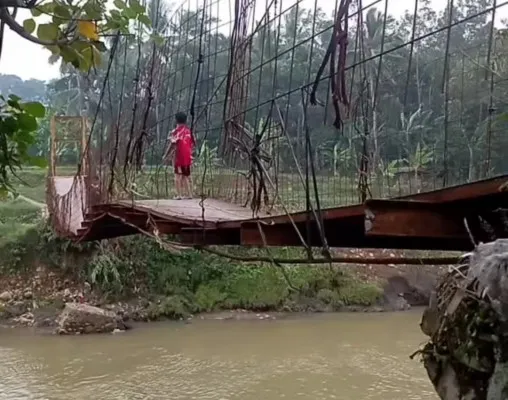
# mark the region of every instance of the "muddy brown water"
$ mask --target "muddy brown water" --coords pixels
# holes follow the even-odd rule
[[[63,337],[34,335],[25,331],[0,330],[0,399],[49,399],[98,399],[247,400],[304,399],[321,400],[416,400],[437,399],[421,364],[407,357],[425,340],[419,329],[421,310],[402,313],[317,315],[269,321],[196,321],[189,324],[165,323],[142,326],[128,332],[116,335]]]

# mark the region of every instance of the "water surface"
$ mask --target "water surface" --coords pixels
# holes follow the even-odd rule
[[[425,340],[419,329],[420,312],[402,313],[317,315],[273,321],[196,321],[190,324],[169,323],[146,325],[126,333],[114,335],[62,337],[34,335],[17,331],[0,331],[0,399],[74,400],[147,399],[273,400],[277,399],[336,400],[416,400],[437,399],[421,364],[407,357]]]

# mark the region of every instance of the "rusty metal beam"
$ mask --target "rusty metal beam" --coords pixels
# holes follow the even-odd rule
[[[106,225],[104,226],[99,226],[91,230],[85,229],[78,230],[78,235],[79,241],[84,242],[94,241],[119,237],[134,235],[139,233],[139,231],[133,227],[122,225]]]
[[[497,177],[459,185],[423,193],[409,195],[397,198],[397,200],[412,200],[438,202],[452,202],[465,200],[469,200],[498,193],[501,191],[501,186],[508,181],[508,175],[502,175]]]
[[[345,247],[356,248],[379,248],[425,250],[449,250],[466,251],[471,249],[471,243],[468,237],[444,237],[438,238],[430,237],[392,236],[368,236],[364,234],[364,218],[356,218],[345,221],[325,221],[325,234],[329,246],[337,248]],[[264,241],[256,224],[250,223],[243,223],[240,232],[242,246],[263,246],[266,240],[266,246],[289,246],[302,247],[301,241],[294,229],[291,225],[283,224],[268,225],[263,227]],[[315,228],[312,228],[310,246],[321,248],[322,244]],[[304,224],[299,224],[302,237],[307,238]]]
[[[180,240],[183,244],[200,246],[209,245],[241,245],[240,236],[240,229],[228,229],[216,230],[218,229],[188,228],[183,227],[178,234]]]
[[[364,223],[366,236],[403,237],[422,238],[467,240],[468,236],[463,220],[464,214],[460,207],[454,207],[432,202],[399,200],[368,200],[365,204],[365,219]]]

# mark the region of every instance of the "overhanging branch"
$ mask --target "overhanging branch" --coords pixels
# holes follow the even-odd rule
[[[35,5],[36,1],[30,0],[32,1],[16,0],[0,0],[0,8],[5,8],[9,7],[16,8],[33,8]]]
[[[340,263],[344,264],[373,265],[386,265],[390,264],[397,265],[455,265],[459,262],[459,257],[441,257],[409,258],[405,257],[393,258],[367,258],[345,257],[337,257],[317,259],[308,259],[304,258],[292,259],[288,259],[265,257],[239,256],[220,251],[203,246],[196,246],[197,249],[205,251],[218,256],[241,262],[265,262],[269,263],[274,262],[280,264],[319,264]]]
[[[1,6],[0,9],[0,21],[4,23],[13,31],[23,38],[32,42],[38,44],[45,46],[64,45],[72,43],[76,39],[77,35],[72,38],[66,38],[58,40],[52,41],[48,41],[40,39],[39,38],[28,33],[15,19],[10,13],[7,8]],[[5,1],[17,1],[15,0],[0,0],[0,5]]]

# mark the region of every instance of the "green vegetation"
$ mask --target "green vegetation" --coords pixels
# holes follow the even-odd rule
[[[51,52],[50,63],[60,62],[64,65],[70,65],[85,74],[102,63],[102,53],[107,51],[105,37],[117,34],[129,34],[134,24],[139,35],[151,31],[151,21],[145,12],[145,7],[136,0],[129,0],[128,4],[121,0],[116,0],[106,8],[106,0],[85,1],[78,4],[57,0],[51,0],[42,2],[28,1],[11,2],[0,0],[0,49],[4,38],[3,34],[5,27],[27,41],[43,46]],[[32,156],[30,152],[38,140],[39,121],[46,116],[46,109],[39,101],[23,102],[17,93],[11,93],[7,96],[0,92],[0,170],[0,195],[4,195],[13,189],[9,180],[10,172],[16,171],[26,165],[45,165],[45,159]],[[15,19],[20,8],[31,11],[31,17],[20,23]]]
[[[189,314],[239,308],[258,311],[281,310],[293,311],[336,310],[349,305],[371,306],[379,300],[381,291],[378,287],[361,282],[338,267],[318,266],[290,266],[286,268],[288,282],[278,268],[269,264],[241,264],[213,255],[193,250],[173,254],[163,249],[153,240],[142,236],[136,236],[99,243],[76,244],[57,238],[41,220],[39,208],[18,198],[0,203],[0,251],[2,255],[0,262],[0,273],[4,275],[33,273],[37,266],[43,265],[77,283],[87,281],[96,293],[100,293],[107,301],[126,300],[136,297],[146,298],[150,303],[147,311],[149,318],[183,318]],[[278,249],[273,255],[280,257],[303,257],[296,249]],[[246,249],[230,249],[237,254],[247,253]]]

